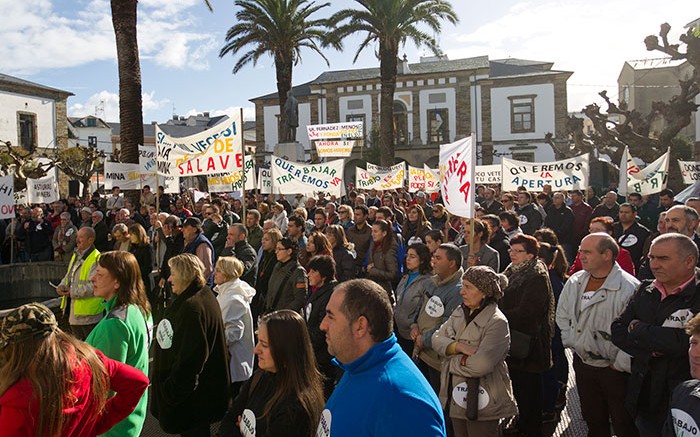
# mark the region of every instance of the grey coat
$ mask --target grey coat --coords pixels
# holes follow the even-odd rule
[[[394,311],[394,318],[398,335],[405,339],[410,339],[411,326],[416,319],[421,303],[421,298],[427,289],[432,286],[432,279],[430,274],[421,274],[416,277],[407,288],[406,284],[408,281],[408,274],[404,274],[399,283],[396,289],[396,305]]]

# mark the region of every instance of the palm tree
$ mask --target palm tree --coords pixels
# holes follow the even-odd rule
[[[457,23],[458,18],[450,3],[444,0],[355,0],[363,9],[344,9],[334,14],[329,20],[334,29],[329,36],[329,42],[338,47],[344,38],[358,32],[366,32],[366,38],[360,43],[353,62],[355,62],[362,51],[372,43],[379,42],[380,76],[381,83],[380,112],[380,147],[381,165],[390,167],[394,162],[393,100],[396,86],[398,55],[399,49],[409,39],[417,46],[425,46],[438,56],[442,54],[434,37],[419,28],[423,24],[437,35],[441,30],[441,21],[446,20],[453,24]]]
[[[254,66],[262,55],[268,54],[274,58],[276,73],[278,97],[280,106],[279,137],[281,141],[287,137],[287,121],[284,109],[287,99],[287,94],[292,88],[292,68],[301,61],[301,49],[305,47],[317,52],[328,64],[328,60],[321,51],[317,43],[328,44],[326,40],[326,19],[310,19],[310,15],[323,8],[329,6],[329,2],[318,5],[313,1],[305,0],[236,0],[235,4],[239,9],[235,15],[237,22],[226,34],[226,43],[220,52],[220,58],[229,53],[239,57],[238,52],[250,46],[247,52],[240,56],[233,69],[233,75],[252,60]]]

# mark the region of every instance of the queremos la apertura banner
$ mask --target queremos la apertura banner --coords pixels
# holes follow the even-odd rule
[[[167,135],[156,125],[155,130],[157,154],[157,170],[159,174],[169,176],[186,176],[207,175],[221,173],[231,173],[242,170],[243,165],[242,144],[243,140],[242,129],[242,121],[240,117],[240,111],[234,111],[234,115],[225,121],[203,132],[186,137],[176,138]]]
[[[584,189],[588,186],[589,172],[589,153],[560,161],[536,163],[502,158],[502,191],[516,191],[518,187],[523,186],[529,191],[542,191],[544,185],[550,185],[554,191]]]
[[[15,207],[14,184],[14,174],[8,174],[10,175],[0,176],[0,219],[10,219],[15,217]]]
[[[272,192],[276,194],[290,194],[320,192],[319,191],[341,196],[344,188],[343,175],[344,159],[335,160],[323,163],[311,164],[303,164],[290,161],[284,159],[273,155],[271,159]]]
[[[479,185],[482,184],[501,184],[502,180],[501,169],[502,166],[499,163],[494,165],[477,165],[475,172],[475,184]]]
[[[447,211],[459,217],[474,218],[474,209],[475,197],[473,193],[475,167],[476,159],[476,142],[473,134],[468,137],[446,145],[440,145],[439,157],[440,179],[441,192],[445,207]]]
[[[361,189],[368,189],[387,190],[400,188],[404,187],[405,173],[405,162],[401,162],[391,167],[379,167],[371,163],[367,163],[367,171],[356,166],[356,188]]]
[[[364,122],[344,122],[342,123],[336,123],[313,125],[307,125],[307,133],[309,138],[315,145],[317,150],[318,156],[322,158],[335,157],[349,157],[354,146],[364,139]]]

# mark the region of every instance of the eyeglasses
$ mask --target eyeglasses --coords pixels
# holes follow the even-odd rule
[[[524,253],[528,252],[526,250],[518,249],[509,248],[508,250],[509,252],[520,253]]]
[[[275,247],[275,252],[283,251],[284,250],[289,250],[284,248],[284,247],[281,248],[277,247],[276,249]]]

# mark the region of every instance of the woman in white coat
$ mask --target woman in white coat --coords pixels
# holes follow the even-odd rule
[[[518,414],[505,359],[511,346],[507,319],[499,309],[497,304],[508,282],[505,276],[496,273],[488,266],[469,267],[462,277],[462,287],[460,293],[464,301],[432,337],[433,348],[442,358],[441,384],[439,397],[452,422],[455,436],[463,437],[468,436],[498,437],[499,420]],[[468,396],[468,388],[478,391],[478,395]]]
[[[256,291],[253,287],[239,279],[244,271],[244,264],[235,257],[220,257],[217,261],[214,272],[214,290],[217,294],[217,300],[221,308],[225,331],[225,336],[229,354],[232,397],[235,399],[241,386],[251,377],[253,369],[254,347],[254,341],[253,322],[250,304]]]

